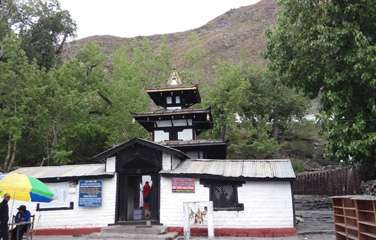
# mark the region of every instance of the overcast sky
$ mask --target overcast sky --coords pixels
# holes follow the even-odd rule
[[[209,21],[230,9],[252,4],[260,0],[101,0],[60,0],[63,9],[69,10],[78,27],[77,34],[77,38],[81,38],[93,35],[111,35],[125,37],[143,36],[148,35],[168,33],[188,30],[194,28],[200,27]]]

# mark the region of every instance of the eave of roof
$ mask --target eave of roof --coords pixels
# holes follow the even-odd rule
[[[51,166],[29,167],[22,167],[15,170],[13,172],[21,173],[30,176],[40,179],[47,182],[64,181],[69,180],[76,179],[99,178],[97,177],[105,178],[109,178],[113,177],[114,173],[106,172],[105,168],[105,164],[77,164],[75,165],[69,165]]]
[[[210,108],[206,109],[182,109],[168,110],[162,109],[164,110],[159,110],[151,112],[138,112],[132,113],[135,118],[141,117],[156,116],[164,116],[177,115],[196,114],[211,114],[211,112]]]
[[[176,147],[193,146],[227,146],[227,142],[222,140],[205,140],[197,139],[195,140],[177,140],[175,141],[173,140],[158,142],[159,144],[172,147]]]
[[[134,138],[126,142],[121,143],[112,147],[112,148],[108,149],[105,151],[94,156],[92,159],[98,159],[103,160],[114,155],[132,145],[137,143],[155,149],[162,151],[164,151],[177,156],[182,159],[188,159],[189,157],[183,152],[177,149],[172,148],[167,146],[165,146],[146,140],[138,138]]]
[[[174,91],[196,91],[198,90],[198,86],[196,85],[194,86],[187,87],[185,86],[167,87],[161,88],[155,88],[145,89],[146,92],[149,93],[169,92]]]

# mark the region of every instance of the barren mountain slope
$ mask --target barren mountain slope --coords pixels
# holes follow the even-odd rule
[[[265,61],[262,58],[261,54],[265,47],[265,30],[276,21],[277,6],[274,0],[263,0],[258,3],[252,5],[230,10],[224,14],[216,18],[199,28],[183,32],[160,35],[147,36],[145,38],[150,41],[154,49],[158,48],[163,40],[166,39],[173,55],[173,64],[178,67],[183,67],[184,64],[181,57],[189,48],[187,40],[192,33],[196,34],[199,38],[206,51],[206,55],[202,59],[202,65],[207,73],[211,76],[214,60],[223,59],[237,63],[242,59],[258,65],[264,65]],[[75,55],[80,47],[89,42],[95,42],[100,46],[106,55],[110,55],[119,47],[128,45],[133,42],[145,37],[126,38],[122,38],[113,36],[93,36],[86,38],[77,40],[67,44],[64,54],[67,57]],[[210,82],[210,78],[206,79]]]

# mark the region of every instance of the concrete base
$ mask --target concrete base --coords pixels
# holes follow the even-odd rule
[[[89,227],[87,228],[58,228],[38,229],[34,229],[33,234],[36,235],[62,235],[75,236],[86,235],[98,232],[100,232],[102,228],[98,227]]]
[[[283,237],[292,236],[296,235],[296,228],[264,228],[256,229],[234,228],[215,228],[214,230],[215,236],[222,236],[245,237]],[[207,236],[207,228],[191,228],[191,236]],[[168,232],[178,232],[181,236],[183,233],[183,227],[168,227]]]

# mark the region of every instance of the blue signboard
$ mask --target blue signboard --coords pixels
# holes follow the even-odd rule
[[[100,207],[102,204],[102,180],[80,180],[79,183],[79,204],[77,204],[81,207]]]

